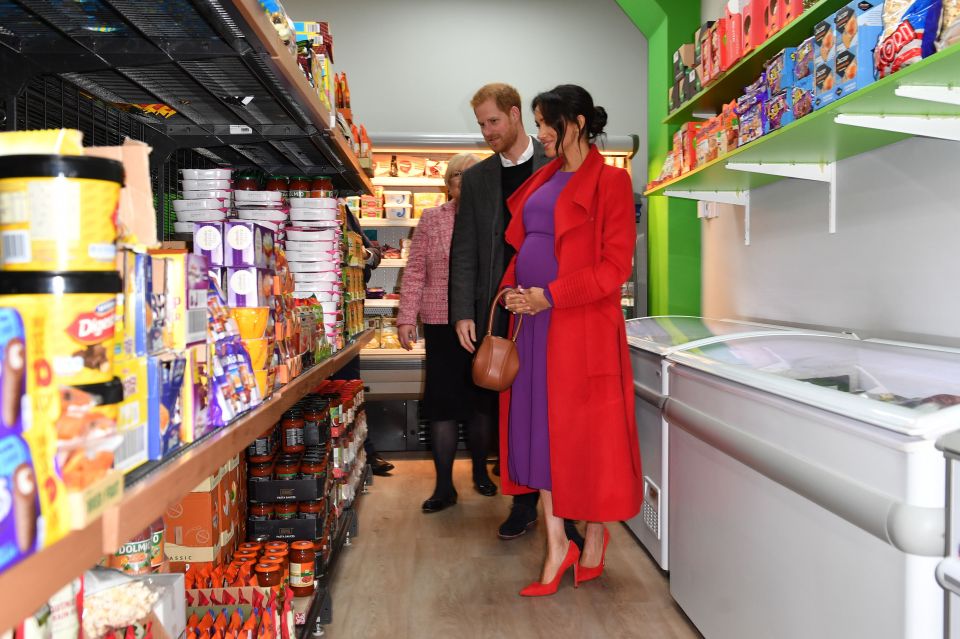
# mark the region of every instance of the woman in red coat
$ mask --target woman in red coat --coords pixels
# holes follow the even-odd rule
[[[521,367],[511,389],[501,395],[501,446],[502,490],[508,495],[540,490],[547,527],[547,552],[541,577],[520,592],[527,597],[554,594],[566,569],[573,566],[575,585],[601,575],[609,535],[602,522],[630,519],[639,511],[641,466],[634,413],[633,380],[620,304],[621,286],[629,278],[635,239],[635,219],[631,181],[626,171],[606,165],[592,141],[602,134],[607,115],[581,86],[562,85],[533,99],[538,136],[548,156],[557,158],[532,176],[508,201],[512,216],[505,239],[517,250],[501,285],[514,290],[505,297],[507,309],[525,316],[517,341]],[[587,521],[583,553],[564,535],[563,518]]]

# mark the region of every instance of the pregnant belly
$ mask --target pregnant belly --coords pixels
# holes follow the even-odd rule
[[[524,287],[545,287],[557,277],[557,263],[555,255],[554,240],[553,235],[530,234],[525,239],[517,256],[516,271],[518,284]]]

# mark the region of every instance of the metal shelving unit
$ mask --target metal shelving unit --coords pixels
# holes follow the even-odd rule
[[[87,144],[116,143],[128,135],[153,146],[152,164],[156,171],[178,151],[193,149],[205,160],[195,159],[195,165],[226,165],[278,174],[324,174],[333,177],[338,188],[370,193],[374,188],[327,109],[280,40],[257,0],[166,0],[161,4],[130,0],[93,0],[81,3],[51,3],[40,0],[11,0],[0,5],[0,93],[3,104],[3,125],[6,129],[93,124],[85,129]],[[63,84],[51,91],[51,78]]]
[[[346,547],[350,547],[352,538],[359,535],[359,514],[357,510],[360,501],[359,497],[366,492],[366,486],[372,484],[372,476],[371,467],[366,465],[353,502],[339,519],[337,532],[334,537],[333,547],[329,560],[320,572],[315,591],[307,611],[305,624],[298,626],[297,639],[309,639],[323,636],[323,626],[332,622],[333,609],[332,592],[332,583],[341,555]]]

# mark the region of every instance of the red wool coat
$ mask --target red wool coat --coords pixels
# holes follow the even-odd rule
[[[555,514],[564,518],[591,521],[617,521],[631,518],[639,512],[641,501],[641,465],[634,410],[633,378],[620,303],[622,284],[629,278],[636,234],[632,184],[626,171],[605,165],[597,148],[591,147],[589,155],[558,197],[554,217],[558,277],[548,286],[554,303],[547,341],[547,387],[553,505]],[[558,158],[532,175],[507,202],[513,217],[506,231],[506,241],[519,251],[525,237],[522,214],[526,199],[559,170],[562,162]],[[510,481],[508,457],[510,390],[500,394],[500,449],[502,490],[506,494],[520,494],[532,491]],[[500,283],[504,287],[515,287],[515,257]]]

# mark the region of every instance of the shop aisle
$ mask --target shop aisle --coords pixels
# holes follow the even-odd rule
[[[360,507],[359,537],[342,556],[333,583],[333,623],[325,629],[327,639],[379,638],[418,639],[437,637],[475,638],[599,638],[603,637],[690,638],[701,637],[671,599],[666,578],[621,524],[611,526],[611,541],[605,576],[574,591],[569,575],[556,595],[541,599],[525,599],[518,596],[519,589],[538,574],[544,532],[539,523],[527,536],[507,542],[496,538],[496,530],[509,508],[508,497],[484,498],[472,490],[468,460],[457,459],[455,477],[460,502],[453,508],[429,516],[420,512],[420,503],[429,496],[433,483],[433,463],[426,459],[392,460],[397,466],[392,477],[378,477]]]

